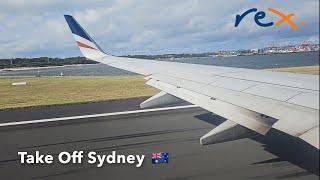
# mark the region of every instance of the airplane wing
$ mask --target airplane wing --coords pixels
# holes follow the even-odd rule
[[[142,103],[140,107],[148,107],[167,104],[184,100],[203,108],[227,119],[227,120],[203,136],[200,140],[200,144],[211,144],[236,139],[244,135],[251,130],[264,135],[272,128],[276,129],[303,140],[313,146],[319,149],[319,75],[314,75],[274,72],[239,68],[211,66],[171,62],[137,59],[112,56],[105,53],[72,16],[64,15],[78,46],[85,57],[92,60],[114,67],[141,74],[146,76],[147,84],[163,91]]]

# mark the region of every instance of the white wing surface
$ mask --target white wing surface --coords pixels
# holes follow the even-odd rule
[[[163,91],[162,94],[157,95],[143,104],[157,104],[164,102],[177,101],[173,97],[181,99],[189,102],[228,119],[227,122],[222,124],[201,138],[201,144],[207,144],[214,143],[223,141],[229,137],[234,139],[234,134],[242,135],[245,128],[250,129],[260,134],[264,135],[272,128],[276,129],[301,139],[313,146],[319,149],[319,75],[311,75],[288,73],[272,72],[260,70],[202,65],[180,63],[137,59],[111,56],[104,53],[101,49],[94,41],[75,20],[72,16],[64,15],[81,51],[86,58],[114,67],[141,74],[146,76],[147,84]],[[153,102],[162,98],[162,100],[157,103]]]

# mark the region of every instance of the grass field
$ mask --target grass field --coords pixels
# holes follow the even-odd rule
[[[45,105],[70,104],[79,103],[104,101],[109,100],[124,99],[136,97],[150,96],[156,93],[158,91],[150,86],[145,85],[145,81],[142,76],[118,76],[96,77],[87,77],[27,77],[29,78],[21,77],[0,77],[0,109],[1,109],[36,106]],[[28,84],[25,86],[12,86],[11,83],[16,82],[21,82],[25,80]]]
[[[0,109],[16,108],[48,105],[71,104],[103,101],[110,100],[124,99],[136,97],[151,96],[159,91],[146,85],[145,86],[145,81],[142,76],[109,76],[105,77],[89,76],[84,77],[0,77]],[[307,66],[305,67],[296,67],[288,68],[270,69],[273,71],[283,71],[287,72],[319,74],[319,66]],[[25,80],[28,84],[25,86],[12,86],[11,83],[16,82],[21,82]]]
[[[283,68],[267,69],[272,71],[287,72],[297,73],[314,74],[319,74],[319,65],[315,65],[317,66],[310,66],[294,67]]]

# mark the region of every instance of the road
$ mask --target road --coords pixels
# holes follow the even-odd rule
[[[199,108],[183,109],[122,115],[109,117],[98,117],[72,120],[68,121],[33,124],[0,128],[0,179],[144,179],[274,179],[319,179],[319,151],[296,139],[277,131],[273,130],[265,137],[254,134],[252,137],[214,145],[203,146],[199,145],[199,138],[207,132],[223,121],[223,119]],[[58,162],[48,165],[31,165],[21,164],[17,151],[24,151],[31,152],[38,151],[45,154],[56,155],[62,151],[80,151],[95,151],[101,154],[109,154],[114,150],[122,154],[145,154],[146,158],[141,168],[130,165],[105,165],[100,168],[86,163],[71,165],[62,165]],[[4,123],[49,118],[124,111],[139,109],[139,103],[143,101],[143,97],[135,99],[98,103],[21,109],[0,111],[0,123]],[[169,164],[151,165],[151,152],[169,152],[170,158]]]

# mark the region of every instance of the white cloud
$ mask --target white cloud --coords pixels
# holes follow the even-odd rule
[[[319,6],[319,1],[264,1],[254,2],[249,0],[233,1],[191,0],[185,0],[171,1],[167,0],[153,1],[114,0],[110,1],[94,0],[90,1],[78,0],[64,1],[60,0],[54,1],[31,0],[27,1],[19,0],[1,0],[0,5],[0,33],[0,53],[2,57],[47,55],[52,56],[69,56],[80,55],[64,20],[63,13],[74,15],[79,22],[96,40],[106,51],[116,54],[124,54],[136,52],[149,53],[181,52],[196,51],[219,50],[227,48],[237,49],[253,46],[262,46],[271,41],[286,41],[301,39],[314,39],[318,37],[319,30],[318,26],[319,20],[318,10]],[[304,20],[305,27],[296,32],[291,30],[289,26],[284,25],[274,28],[261,28],[254,23],[253,14],[245,18],[238,27],[234,28],[235,15],[255,6],[260,10],[265,10],[269,7],[277,8],[286,13],[295,12],[294,20],[298,22]],[[268,15],[268,20],[277,18],[276,16]]]

